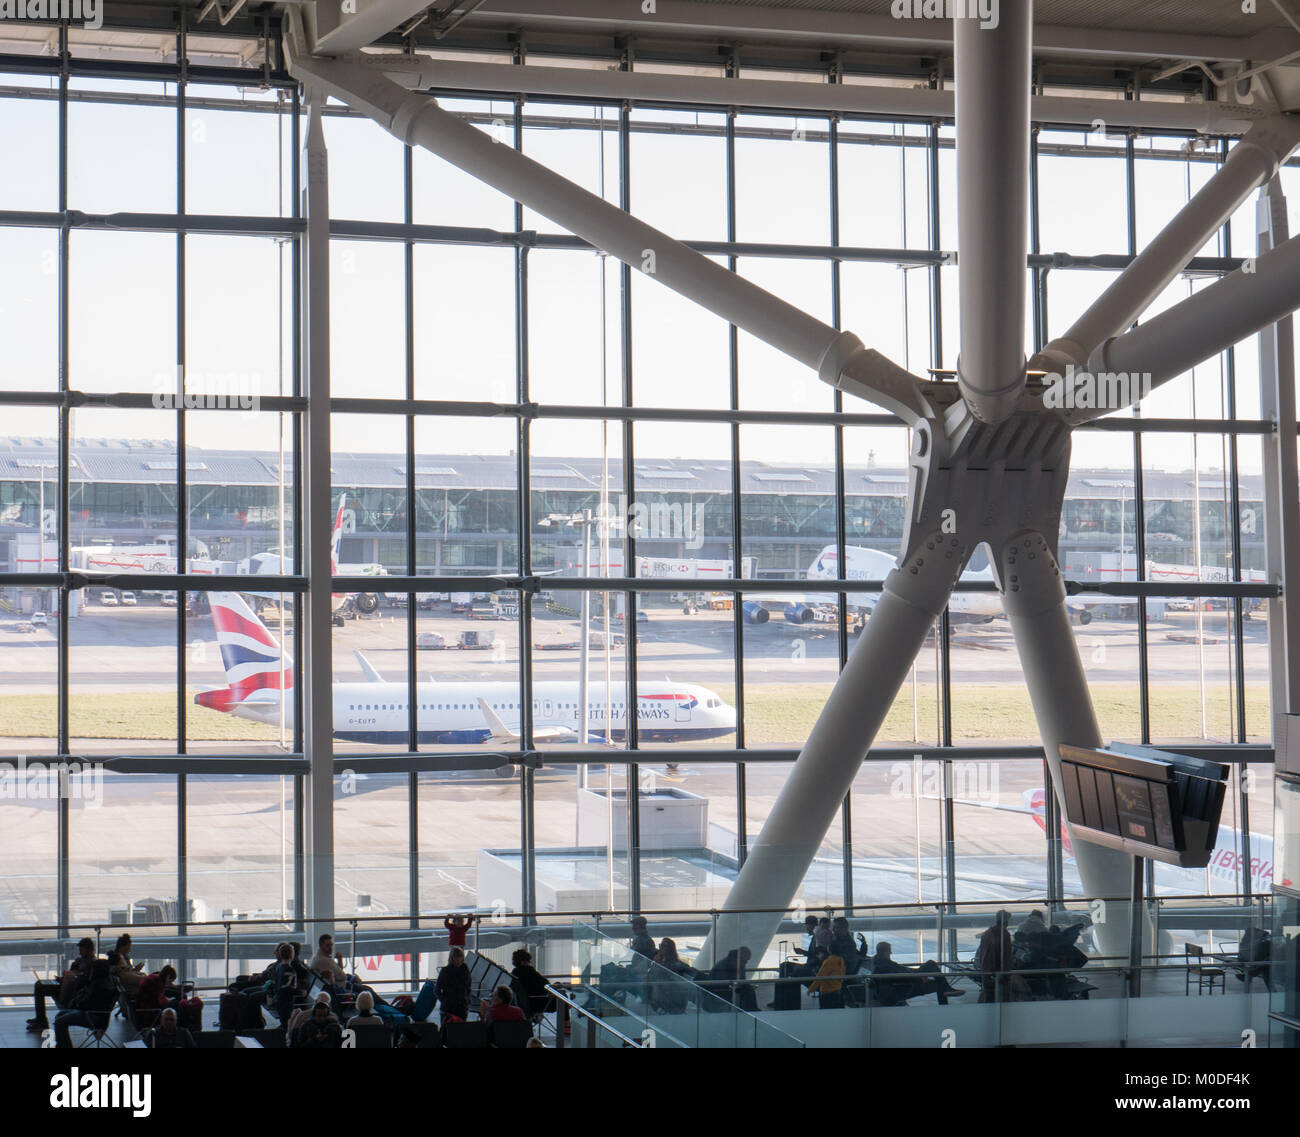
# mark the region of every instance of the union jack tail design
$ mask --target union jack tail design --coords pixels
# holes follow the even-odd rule
[[[280,646],[240,594],[231,592],[213,592],[208,597],[223,663],[229,684],[226,689],[198,693],[195,702],[215,710],[226,711],[258,692],[266,690],[287,691],[293,687],[293,668],[287,664],[282,667]]]

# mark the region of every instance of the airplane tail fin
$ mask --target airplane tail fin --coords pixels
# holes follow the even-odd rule
[[[287,691],[293,687],[293,671],[291,666],[282,667],[280,646],[260,619],[240,594],[232,592],[212,592],[208,598],[229,687],[224,690],[202,692],[196,695],[196,703],[218,710],[227,710],[260,691]]]
[[[486,702],[483,698],[479,697],[477,702],[488,724],[490,730],[494,738],[518,738],[518,732],[511,731]]]

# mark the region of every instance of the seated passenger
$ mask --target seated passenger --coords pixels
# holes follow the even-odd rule
[[[946,1004],[949,997],[960,997],[962,992],[953,987],[944,977],[938,964],[933,959],[912,968],[892,960],[892,944],[883,941],[878,943],[876,952],[871,962],[872,981],[878,1003],[887,1006],[904,1005],[909,998],[935,993],[941,1006]]]
[[[804,920],[804,931],[805,939],[803,945],[795,947],[793,953],[807,957],[815,944],[815,934],[818,923],[818,918],[808,914]]]
[[[706,974],[707,987],[711,993],[747,1011],[758,1011],[755,988],[747,982],[736,982],[745,978],[748,963],[752,956],[751,949],[742,946],[731,951]]]
[[[130,965],[129,957],[124,961],[117,949],[109,952],[107,957],[110,970],[110,976],[115,982],[120,982],[133,1006],[138,996],[139,989],[145,977],[139,967]]]
[[[653,1007],[662,1013],[680,1014],[685,1012],[690,992],[688,981],[696,976],[694,969],[680,959],[674,939],[665,936],[660,942],[659,949],[652,962],[657,966],[651,968],[650,1000]]]
[[[646,959],[653,959],[657,949],[655,942],[648,933],[648,925],[645,917],[639,915],[632,918],[631,922],[632,936],[630,944],[632,951]]]
[[[317,1001],[312,1008],[311,1014],[302,1019],[292,1033],[292,1048],[342,1048],[342,1030],[336,1017],[332,1014],[328,1003],[324,1001]]]
[[[150,974],[141,981],[137,994],[135,1005],[138,1023],[141,1027],[154,1025],[160,1011],[170,1006],[174,1007],[179,1003],[180,991],[176,986],[177,972],[169,963],[158,972]]]
[[[348,1027],[380,1026],[384,1025],[384,1020],[374,1012],[375,1005],[374,996],[368,991],[362,991],[357,997],[355,1004],[355,1014],[348,1022]]]
[[[347,989],[348,977],[342,963],[342,955],[334,952],[334,943],[331,935],[327,933],[320,935],[318,949],[310,964],[311,971],[337,990],[341,991]]]
[[[161,1011],[157,1028],[145,1031],[143,1037],[146,1047],[155,1049],[178,1048],[196,1048],[191,1032],[179,1026],[176,1011],[170,1008]]]
[[[546,990],[547,983],[545,978],[533,965],[531,953],[522,948],[515,951],[512,956],[512,985],[516,992],[518,1005],[531,1017],[542,1015],[552,1008],[553,1000]]]
[[[68,966],[59,979],[38,980],[34,986],[35,1016],[27,1021],[26,1030],[35,1033],[41,1033],[49,1027],[45,1007],[45,1000],[51,997],[59,1007],[68,1007],[76,993],[89,982],[95,957],[95,941],[87,937],[78,941],[78,955]]]
[[[88,981],[77,990],[71,999],[68,1008],[60,1012],[54,1020],[54,1031],[57,1048],[72,1048],[68,1028],[75,1025],[101,1030],[107,1029],[113,1008],[117,1001],[117,991],[109,972],[109,965],[106,959],[98,959],[93,962]]]
[[[480,1019],[493,1023],[508,1021],[524,1021],[526,1017],[522,1010],[514,1004],[513,994],[508,986],[500,985],[495,988],[491,999],[484,998],[480,1004]]]

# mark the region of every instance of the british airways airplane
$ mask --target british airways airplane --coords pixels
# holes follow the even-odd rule
[[[897,559],[888,553],[867,547],[845,546],[847,570],[840,578],[838,552],[835,545],[826,545],[806,572],[806,579],[810,581],[841,579],[850,580],[884,580],[897,566]],[[771,608],[781,609],[786,623],[799,624],[812,623],[818,619],[818,610],[831,610],[838,604],[838,597],[831,593],[805,593],[789,592],[766,594],[756,591],[747,593],[742,612],[747,623],[760,624],[768,622]],[[953,623],[987,623],[1004,614],[996,592],[956,592],[950,598],[948,608]],[[975,553],[961,577],[963,581],[993,581],[992,572],[982,546]],[[879,597],[857,593],[848,595],[847,604],[850,613],[869,617]]]
[[[197,705],[269,725],[294,722],[293,668],[283,664],[280,645],[238,592],[213,592],[209,602],[229,686],[195,694]],[[418,739],[421,743],[518,745],[521,716],[518,685],[511,682],[419,682],[416,687]],[[714,739],[735,732],[736,710],[711,690],[691,683],[639,683],[636,712],[639,741],[674,742]],[[579,709],[577,680],[537,682],[533,687],[533,738],[536,743],[600,742],[625,738],[627,721],[626,693],[619,686],[608,692],[603,684],[589,684],[585,731]],[[360,652],[355,653],[367,680],[333,685],[334,737],[345,741],[401,745],[408,740],[409,688],[405,683],[386,682]]]

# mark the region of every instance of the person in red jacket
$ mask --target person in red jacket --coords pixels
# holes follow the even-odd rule
[[[179,993],[175,988],[177,973],[171,965],[165,965],[160,971],[149,975],[141,982],[136,998],[136,1012],[142,1026],[152,1026],[160,1011],[168,1007],[176,1007]]]
[[[444,926],[448,934],[448,946],[465,948],[466,944],[466,934],[479,918],[474,916],[466,917],[457,914],[444,919]]]
[[[480,1019],[493,1023],[505,1021],[522,1021],[526,1018],[524,1012],[514,1004],[513,993],[509,987],[503,985],[495,988],[492,1000],[482,999],[480,1006]]]

